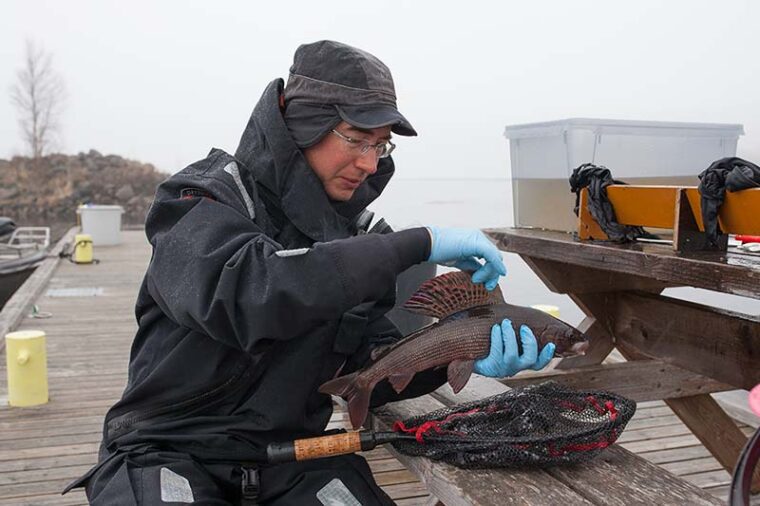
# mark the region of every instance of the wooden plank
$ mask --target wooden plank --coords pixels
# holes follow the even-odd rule
[[[42,495],[56,495],[60,496],[61,491],[73,480],[69,478],[59,478],[35,482],[33,486],[28,483],[17,483],[5,485],[0,485],[0,498],[5,499],[14,499],[18,502],[12,504],[17,504],[23,502],[24,498],[31,496]]]
[[[634,414],[634,416],[627,426],[627,430],[634,430],[646,428],[660,427],[682,423],[678,417],[674,415],[668,415],[657,417],[637,418]]]
[[[546,469],[547,473],[566,485],[594,504],[633,504],[637,505],[668,504],[713,505],[722,504],[709,494],[687,483],[675,476],[626,450],[618,445],[613,445],[593,460],[574,466],[559,466]],[[436,391],[436,396],[447,400],[449,404],[467,402],[506,391],[506,387],[499,382],[483,378],[475,382],[471,381],[460,393],[455,395],[447,384]]]
[[[383,472],[400,470],[405,469],[404,465],[396,459],[389,456],[389,458],[383,459],[376,459],[368,462],[371,469],[373,473],[378,473]]]
[[[381,487],[394,501],[401,498],[422,497],[428,496],[429,493],[424,484],[417,482],[410,483],[394,484]]]
[[[678,399],[666,399],[667,404],[702,443],[723,466],[729,472],[733,472],[742,450],[748,439],[731,419],[708,394]],[[760,468],[755,472],[751,488],[754,493],[760,491]]]
[[[427,506],[430,504],[430,500],[433,499],[432,496],[427,495],[425,496],[420,496],[416,497],[399,499],[395,500],[397,506]]]
[[[629,443],[620,443],[623,447],[632,452],[638,454],[649,452],[688,447],[700,444],[700,441],[692,434],[682,436],[652,439]]]
[[[59,455],[87,454],[92,455],[96,455],[99,447],[100,439],[93,441],[73,444],[69,441],[62,445],[41,446],[21,449],[4,449],[0,449],[0,462],[30,459],[34,458],[49,457]]]
[[[93,463],[88,463],[84,465],[61,466],[37,470],[33,473],[26,471],[14,471],[3,473],[0,477],[0,490],[6,486],[27,484],[41,482],[39,481],[66,480],[71,481],[84,474],[91,468]],[[36,486],[26,487],[35,494]]]
[[[682,478],[697,486],[703,488],[713,487],[731,484],[731,474],[722,469],[721,470],[717,470],[685,475]]]
[[[539,277],[549,289],[556,293],[571,294],[577,294],[607,292],[614,292],[622,290],[633,290],[657,293],[668,287],[673,285],[641,275],[620,273],[590,267],[574,266],[569,270],[567,263],[558,261],[532,257],[522,258]]]
[[[760,317],[754,317],[663,296],[637,293],[618,293],[610,308],[618,347],[647,355],[732,385],[736,388],[751,388],[760,382],[760,367],[756,367],[760,359]]]
[[[618,443],[623,444],[640,441],[647,441],[659,438],[667,439],[673,437],[689,434],[689,429],[682,424],[672,424],[667,426],[648,428],[630,429],[626,428],[622,435],[618,438]]]
[[[32,428],[24,426],[12,431],[0,431],[0,444],[4,446],[6,442],[16,440],[33,439],[37,439],[42,436],[51,437],[57,437],[71,435],[89,434],[102,432],[103,422],[101,418],[92,422],[87,423],[70,425],[66,424],[55,424],[47,428],[36,427]]]
[[[0,461],[0,480],[2,480],[5,472],[22,471],[31,471],[66,466],[87,465],[93,465],[97,462],[97,457],[96,453],[88,452],[87,453],[64,455],[54,455],[46,457],[21,459],[4,461]],[[34,473],[29,473],[31,477]]]
[[[518,387],[552,380],[571,388],[578,389],[607,390],[636,401],[642,401],[680,397],[734,389],[732,386],[658,360],[647,360],[589,366],[575,369],[553,370],[544,373],[532,374],[528,377],[518,375],[501,381],[507,386]]]
[[[637,453],[642,457],[656,464],[663,464],[684,461],[706,457],[711,457],[710,451],[698,443],[697,445],[672,449],[661,450]]]
[[[637,405],[637,411],[635,415],[635,419],[639,419],[649,417],[656,417],[665,415],[672,414],[672,410],[665,405],[653,407],[648,407],[641,405],[644,403],[638,402]]]
[[[382,487],[383,486],[408,483],[419,483],[419,481],[415,475],[406,469],[404,467],[403,469],[390,471],[377,472],[373,472],[373,474],[377,484]]]
[[[422,458],[405,456],[397,452],[389,445],[387,449],[423,480],[430,492],[448,506],[518,504],[552,505],[565,503],[574,504],[591,504],[566,486],[557,482],[543,471],[522,469],[510,470],[499,469],[477,470],[467,470]],[[443,407],[441,403],[428,396],[417,398],[387,405],[374,411],[373,418],[380,428],[387,428],[393,420],[431,411]]]
[[[529,229],[499,228],[485,230],[499,248],[525,257],[546,259],[567,264],[569,270],[579,266],[640,276],[643,272],[652,279],[676,286],[689,286],[760,299],[760,257],[731,250],[727,252],[702,252],[690,254],[677,253],[665,245],[639,243],[619,244],[574,241],[572,236],[567,233]]]
[[[661,467],[679,476],[688,474],[692,474],[711,471],[723,470],[723,467],[713,456],[700,458],[661,464]]]
[[[60,494],[34,495],[23,497],[4,498],[0,497],[0,506],[85,506],[89,503],[83,491],[73,491],[62,497]]]

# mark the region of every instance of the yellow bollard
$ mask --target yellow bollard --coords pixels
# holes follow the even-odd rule
[[[75,238],[73,259],[76,264],[88,264],[93,262],[93,243],[91,235],[87,234],[76,234]]]
[[[560,319],[560,312],[558,307],[553,305],[537,304],[530,307],[544,312],[556,318]]]
[[[5,337],[6,343],[6,357],[8,377],[8,401],[11,406],[21,407],[38,405],[47,403],[49,399],[48,390],[45,335],[43,331],[28,330],[8,333]]]

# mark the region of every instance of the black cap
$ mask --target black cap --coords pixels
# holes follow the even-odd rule
[[[395,134],[407,136],[417,136],[416,132],[409,122],[397,109],[394,84],[389,68],[376,57],[362,50],[335,41],[321,41],[303,45],[296,50],[284,94],[289,107],[322,108],[326,105],[334,106],[341,118],[351,125],[362,128],[376,128],[390,125]]]

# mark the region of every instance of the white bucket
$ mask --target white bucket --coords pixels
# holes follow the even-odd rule
[[[116,245],[122,243],[121,232],[121,217],[124,212],[123,207],[116,205],[94,205],[88,204],[77,207],[77,212],[80,216],[82,233],[89,234],[92,238],[93,244],[97,246],[108,245]]]

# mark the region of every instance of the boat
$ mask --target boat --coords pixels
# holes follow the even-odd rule
[[[47,257],[50,244],[50,227],[17,227],[11,218],[0,217],[0,308],[4,306],[15,292]]]

